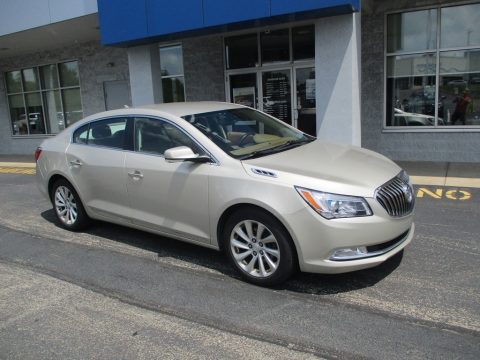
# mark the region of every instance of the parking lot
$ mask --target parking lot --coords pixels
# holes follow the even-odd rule
[[[242,282],[231,270],[225,258],[217,252],[115,225],[98,222],[85,233],[70,233],[57,226],[51,205],[40,196],[31,173],[0,172],[0,279],[6,279],[0,291],[0,357],[15,358],[105,358],[162,356],[166,358],[313,358],[448,358],[477,359],[480,352],[480,188],[428,185],[416,186],[416,237],[404,253],[373,269],[342,275],[298,274],[283,286],[275,289],[265,289]]]

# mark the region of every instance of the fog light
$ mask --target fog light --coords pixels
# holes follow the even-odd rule
[[[330,259],[331,260],[339,261],[344,260],[350,260],[364,257],[368,255],[367,247],[363,246],[358,247],[346,248],[336,250],[331,256]]]

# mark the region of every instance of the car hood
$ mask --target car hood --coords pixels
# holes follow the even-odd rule
[[[397,175],[402,170],[395,163],[378,153],[357,147],[325,142],[317,140],[308,144],[267,156],[241,161],[249,176],[266,179],[326,192],[367,197],[373,197],[375,189]]]

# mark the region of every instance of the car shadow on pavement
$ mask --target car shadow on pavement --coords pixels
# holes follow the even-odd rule
[[[191,265],[203,267],[236,279],[240,278],[228,262],[226,256],[216,250],[210,249],[135,229],[100,221],[94,221],[92,226],[82,233],[92,236],[103,238],[152,252],[159,258],[178,260]],[[370,269],[343,274],[328,274],[297,273],[288,281],[274,289],[315,295],[327,295],[348,292],[372,286],[384,279],[400,265],[403,255],[402,251],[380,265]],[[52,208],[41,213],[42,218],[66,232],[60,225]]]

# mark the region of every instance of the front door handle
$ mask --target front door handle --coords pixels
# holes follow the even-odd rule
[[[142,179],[144,176],[140,171],[136,170],[135,171],[129,172],[128,173],[129,176],[135,179]]]
[[[77,159],[75,160],[70,161],[70,164],[73,166],[77,167],[82,166],[82,163],[78,160]]]

